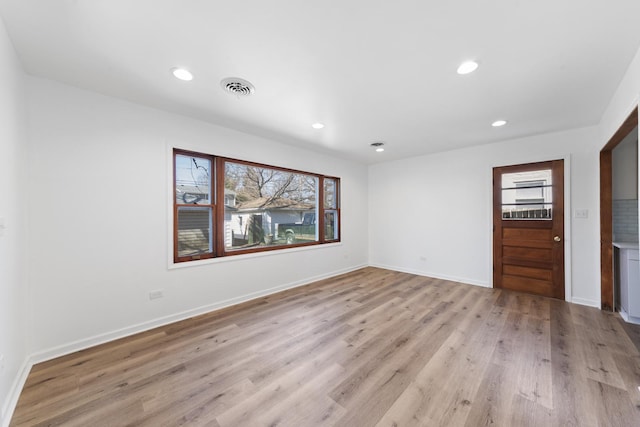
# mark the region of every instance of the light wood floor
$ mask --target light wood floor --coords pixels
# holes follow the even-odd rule
[[[349,426],[640,426],[640,328],[625,325],[617,315],[559,301],[500,290],[488,289],[373,268],[365,269],[157,329],[37,365],[31,372],[10,425],[121,426]]]

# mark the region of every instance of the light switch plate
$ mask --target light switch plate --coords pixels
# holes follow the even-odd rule
[[[575,218],[586,219],[588,218],[588,209],[576,209],[575,212]]]
[[[149,300],[154,300],[158,299],[163,298],[163,291],[161,290],[156,290],[149,292]]]

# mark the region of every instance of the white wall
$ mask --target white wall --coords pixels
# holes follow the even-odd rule
[[[24,369],[24,363],[27,357],[27,290],[26,245],[27,238],[25,184],[26,174],[26,118],[24,76],[21,66],[5,30],[3,22],[0,18],[0,91],[0,296],[0,354],[5,358],[0,363],[0,426],[8,422],[9,414],[13,409],[19,388],[20,376]]]
[[[569,238],[566,265],[571,277],[569,299],[577,303],[600,307],[599,152],[639,102],[640,91],[640,49],[636,54],[597,126],[476,147],[372,166],[369,171],[370,205],[370,262],[375,265],[491,287],[491,168],[496,166],[568,157],[571,178],[569,208],[573,211],[577,209],[588,209],[588,219],[571,218],[565,226],[565,241]],[[419,212],[422,222],[406,221],[399,212]]]
[[[627,71],[605,111],[598,127],[600,132],[601,148],[605,145],[638,104],[640,97],[640,48],[631,62]]]
[[[613,199],[616,200],[638,199],[638,131],[637,126],[621,143],[612,150]]]
[[[566,267],[572,277],[572,287],[569,293],[573,301],[591,305],[599,305],[599,225],[596,213],[598,200],[598,129],[593,127],[502,142],[371,166],[369,174],[370,202],[370,258],[373,265],[485,286],[492,286],[492,256],[491,252],[492,228],[492,167],[566,158],[565,173],[570,173],[571,185],[566,190],[566,209],[589,209],[588,219],[574,219],[565,225],[565,244],[571,257],[566,260]],[[412,212],[412,219],[403,217],[403,212]]]
[[[28,78],[30,115],[29,184],[30,257],[33,327],[33,351],[37,360],[233,302],[279,288],[307,282],[368,264],[367,168],[363,165],[328,157],[191,119],[144,107],[41,79]],[[169,269],[170,247],[171,157],[170,146],[342,177],[342,243],[297,251],[282,251],[263,256],[239,257],[182,268]],[[149,301],[149,291],[163,289],[164,299]]]

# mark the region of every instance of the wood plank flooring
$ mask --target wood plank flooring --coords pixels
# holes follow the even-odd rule
[[[182,425],[227,427],[250,426],[564,426],[640,426],[640,327],[624,324],[615,314],[551,299],[495,289],[488,289],[374,268],[367,268],[163,327],[36,365],[30,373],[10,426],[175,426]]]

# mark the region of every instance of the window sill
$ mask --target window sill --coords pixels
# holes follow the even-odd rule
[[[316,245],[304,246],[296,248],[285,248],[278,250],[274,250],[244,254],[234,255],[223,257],[211,258],[203,260],[195,260],[176,263],[171,259],[168,266],[169,270],[185,268],[206,265],[229,262],[240,261],[254,258],[272,256],[277,256],[286,253],[315,250],[334,247],[342,246],[342,242],[337,242],[333,243],[327,243]]]

